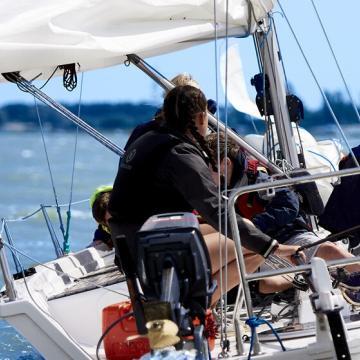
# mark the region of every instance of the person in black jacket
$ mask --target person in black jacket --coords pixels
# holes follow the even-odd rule
[[[289,188],[277,188],[272,198],[262,192],[241,195],[237,202],[237,212],[242,216],[252,221],[259,230],[276,239],[281,243],[291,245],[303,245],[320,240],[312,231],[307,221],[305,213],[301,209],[300,202],[297,193]],[[251,184],[271,181],[270,177],[267,173],[248,167],[247,163],[250,161],[245,154],[234,141],[228,139],[225,145],[225,136],[221,133],[220,135],[212,134],[207,137],[207,143],[213,154],[218,151],[218,142],[220,155],[220,174],[224,173],[226,162],[227,172],[227,184],[229,189],[237,188]],[[342,247],[330,242],[325,242],[318,246],[305,250],[306,261],[310,261],[313,256],[317,256],[327,260],[332,260],[352,257],[352,255]],[[280,276],[260,282],[258,290],[262,293],[271,293],[275,291],[284,290],[290,286],[289,282]],[[357,289],[360,285],[360,278],[357,273],[360,269],[360,264],[353,264],[345,268],[354,275],[343,281],[341,285],[355,286]],[[272,255],[266,262],[272,267]],[[218,173],[214,171],[214,180],[218,179]],[[343,295],[349,300],[349,291]]]
[[[207,101],[201,90],[191,86],[180,86],[171,90],[165,98],[163,108],[164,126],[146,133],[134,141],[128,148],[123,158],[120,162],[109,205],[109,210],[112,217],[110,224],[113,240],[118,235],[125,235],[134,259],[136,259],[136,233],[149,217],[156,214],[174,212],[190,212],[196,209],[206,223],[219,230],[219,214],[224,214],[224,207],[219,207],[217,186],[213,180],[209,165],[216,166],[206,145],[205,136],[208,128]],[[298,247],[280,244],[274,239],[260,231],[249,221],[238,215],[237,220],[243,244],[246,249],[247,272],[255,271],[269,254],[274,253],[289,260]],[[213,277],[218,278],[221,265],[219,258],[219,234],[212,233],[204,237],[209,250],[212,265]],[[233,241],[228,241],[228,271],[229,275],[228,290],[239,283],[234,245]],[[214,303],[219,297],[219,288],[212,298]],[[220,228],[225,229],[224,222]],[[227,228],[231,229],[230,223]]]
[[[354,176],[342,177],[339,184],[335,185],[323,213],[319,218],[320,225],[329,231],[335,233],[347,230],[353,227],[360,225],[360,175],[356,175]],[[347,169],[356,167],[355,161],[349,154],[340,161],[339,166],[339,170]],[[351,247],[357,247],[360,243],[360,229],[350,236]],[[360,164],[360,144],[356,147],[352,148],[352,151]]]
[[[159,108],[154,115],[153,119],[147,122],[140,124],[134,128],[129,137],[124,147],[125,152],[129,146],[139,137],[149,131],[158,129],[162,125],[163,121],[162,112],[162,108]],[[181,73],[176,76],[170,80],[175,87],[180,86],[189,85],[194,87],[200,89],[200,85],[198,83],[190,74],[186,73]],[[207,99],[207,108],[210,113],[215,114],[217,110],[217,103],[211,99]],[[164,92],[165,97],[167,92]]]

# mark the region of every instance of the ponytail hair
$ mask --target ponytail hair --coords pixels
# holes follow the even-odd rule
[[[189,131],[197,144],[207,156],[213,168],[217,170],[216,162],[212,156],[204,137],[197,130],[195,123],[195,118],[198,113],[207,111],[207,101],[205,96],[200,89],[194,87],[189,85],[182,86],[178,86],[172,89],[167,95],[164,100],[163,111],[164,120],[167,127],[177,131],[184,135]]]

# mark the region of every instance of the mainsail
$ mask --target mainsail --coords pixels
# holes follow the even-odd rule
[[[275,0],[215,0],[195,0],[65,0],[59,1],[37,0],[3,0],[0,15],[0,73],[20,71],[24,77],[30,79],[40,73],[45,77],[59,65],[73,63],[80,64],[80,69],[85,70],[109,66],[124,62],[126,54],[135,53],[144,58],[169,52],[188,47],[196,43],[213,39],[215,35],[214,26],[214,6],[216,6],[217,36],[224,36],[226,27],[226,11],[228,6],[228,34],[241,37],[251,34],[255,29],[256,21],[266,16],[275,4]]]

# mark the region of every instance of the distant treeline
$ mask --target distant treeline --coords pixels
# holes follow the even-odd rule
[[[151,119],[158,108],[157,106],[140,103],[139,104],[125,103],[112,104],[104,103],[98,103],[96,104],[82,104],[80,117],[93,127],[100,130],[105,130],[124,129],[129,130],[133,128],[138,124],[145,122]],[[0,129],[5,130],[30,131],[39,129],[39,123],[36,109],[33,105],[19,104],[4,105],[0,110]],[[75,128],[74,124],[47,106],[39,105],[38,108],[42,124],[45,129],[54,131],[63,130],[71,131]],[[334,112],[338,118],[341,124],[348,124],[356,122],[356,116],[352,105],[343,98],[342,94],[338,93],[327,93],[328,98]],[[325,104],[322,104],[316,111],[309,111],[305,109],[305,116],[300,125],[307,128],[333,123],[330,113]],[[230,107],[227,118],[229,126],[234,128],[243,132],[247,132],[252,130],[253,125],[248,115],[238,112]],[[74,114],[78,114],[78,105],[65,105]],[[256,126],[262,132],[264,124],[263,121],[255,121]],[[223,109],[220,109],[220,117],[224,119]]]

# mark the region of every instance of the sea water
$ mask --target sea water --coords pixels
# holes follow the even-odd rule
[[[93,190],[99,185],[112,183],[115,177],[118,165],[119,157],[87,135],[80,131],[76,140],[76,133],[61,132],[55,133],[45,133],[45,144],[49,162],[48,163],[40,133],[0,133],[0,218],[5,218],[10,220],[19,219],[8,224],[14,245],[27,254],[31,254],[32,259],[21,258],[25,268],[33,264],[34,260],[42,262],[55,258],[53,246],[42,216],[38,212],[26,221],[19,220],[24,216],[33,212],[39,208],[40,204],[51,205],[56,203],[67,204],[71,198],[73,202],[81,202],[71,207],[70,236],[71,250],[75,251],[83,248],[91,242],[93,233],[96,225],[92,218],[88,200]],[[0,359],[43,359],[23,337],[4,321],[0,321]],[[352,146],[358,145],[360,141],[360,125],[346,129],[346,133]],[[314,129],[313,133],[320,139],[338,137],[335,129],[327,126],[326,133],[324,128]],[[126,132],[118,131],[106,135],[119,146],[123,146],[128,136]],[[58,215],[53,207],[47,210],[52,220],[59,239],[63,239],[59,229]],[[73,185],[71,187],[75,144],[76,148],[74,178]],[[62,206],[62,213],[65,214],[68,208]],[[16,271],[12,263],[12,271]]]
[[[45,153],[44,146],[40,133],[0,133],[0,217],[15,221],[8,222],[8,226],[14,245],[33,258],[31,259],[20,257],[25,269],[34,264],[34,260],[42,262],[56,258],[49,233],[40,211],[24,222],[19,219],[39,209],[40,204],[48,205],[69,203],[72,192],[72,202],[81,202],[71,207],[70,234],[70,245],[73,252],[85,247],[91,242],[96,225],[92,217],[88,200],[94,189],[100,185],[113,183],[117,170],[119,157],[80,130],[77,139],[75,132],[45,133],[44,139],[49,162],[49,166]],[[26,340],[4,321],[0,321],[0,359],[43,359]],[[105,135],[119,146],[123,146],[128,136],[126,132],[119,131]],[[48,213],[53,223],[58,239],[63,239],[59,228],[58,216],[54,208],[49,208]],[[61,207],[65,227],[67,207]],[[75,146],[76,146],[75,167],[72,186],[73,163]],[[16,270],[12,261],[9,261],[14,273]]]

